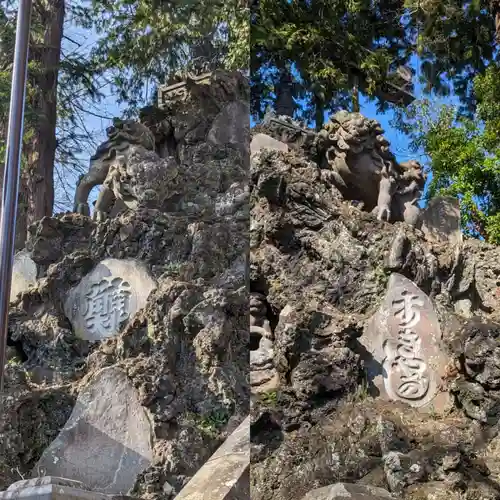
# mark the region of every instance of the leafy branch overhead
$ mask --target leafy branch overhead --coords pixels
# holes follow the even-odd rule
[[[450,195],[461,199],[463,228],[470,236],[483,238],[492,243],[500,244],[500,129],[500,68],[495,65],[488,68],[484,74],[476,77],[472,83],[477,106],[473,117],[463,116],[457,106],[444,105],[438,109],[428,100],[416,103],[408,112],[404,118],[406,131],[413,137],[413,150],[422,149],[429,158],[429,169],[432,173],[432,179],[428,187],[428,198],[438,195]]]
[[[76,16],[84,27],[94,30],[101,36],[91,53],[92,63],[102,71],[112,72],[114,85],[120,100],[135,107],[145,101],[148,82],[158,85],[179,71],[200,70],[222,67],[230,69],[248,69],[249,51],[249,9],[242,0],[194,1],[190,0],[174,1],[118,0],[113,2],[103,1],[93,1],[90,7],[82,6],[75,9]]]
[[[254,3],[252,22],[252,71],[259,72],[260,80],[259,85],[264,87],[272,85],[279,94],[279,81],[273,73],[262,71],[262,68],[286,66],[293,71],[302,84],[302,89],[295,93],[295,98],[306,98],[309,106],[318,107],[323,111],[352,107],[349,96],[358,89],[371,98],[378,97],[382,106],[390,100],[380,95],[381,89],[388,84],[395,86],[390,76],[408,62],[410,53],[407,49],[410,43],[408,30],[400,20],[405,8],[397,2],[391,1],[370,2],[366,1],[313,0],[306,2],[295,0],[262,0]],[[262,115],[270,101],[261,99],[254,103],[255,114]],[[411,82],[405,82],[410,84],[405,90],[411,94]]]

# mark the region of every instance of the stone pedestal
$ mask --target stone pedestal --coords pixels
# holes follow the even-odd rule
[[[12,485],[5,491],[0,493],[0,499],[18,499],[41,500],[134,500],[135,497],[111,495],[107,495],[90,491],[81,482],[57,477],[47,476],[28,480],[24,480],[17,482]]]
[[[247,417],[194,476],[175,498],[175,500],[241,500],[250,497],[249,475],[250,457],[250,417]]]

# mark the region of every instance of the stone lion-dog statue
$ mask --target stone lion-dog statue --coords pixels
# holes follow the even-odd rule
[[[168,170],[168,175],[175,174],[176,170],[171,164],[172,158],[164,159],[160,158],[156,151],[155,137],[152,131],[142,123],[131,120],[114,119],[113,125],[106,130],[108,139],[98,147],[96,152],[91,158],[88,172],[80,177],[76,190],[74,204],[74,212],[90,217],[90,211],[88,200],[91,191],[95,186],[103,185],[96,201],[93,217],[95,221],[104,221],[117,200],[121,200],[127,208],[135,209],[140,205],[146,205],[156,202],[161,203],[161,196],[166,187],[164,178]]]

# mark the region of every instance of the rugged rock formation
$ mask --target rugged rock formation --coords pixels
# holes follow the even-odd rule
[[[259,391],[260,364],[252,363],[254,381],[251,416],[252,461],[251,466],[252,498],[256,500],[300,500],[304,498],[324,498],[308,492],[316,489],[327,498],[351,498],[335,491],[338,497],[325,488],[339,482],[377,487],[399,499],[412,500],[448,499],[487,500],[500,499],[499,440],[498,346],[500,299],[500,248],[474,240],[453,240],[455,244],[426,240],[423,232],[403,222],[388,223],[344,200],[341,192],[332,185],[307,149],[292,146],[290,151],[263,149],[253,155],[251,165],[251,291],[267,308],[259,308],[271,331],[260,329],[261,337],[272,340],[264,345],[254,341],[251,347],[263,357],[272,352],[272,364],[267,358],[266,373],[276,373],[277,380],[268,388],[269,377],[262,377],[262,387]],[[418,380],[420,366],[440,370],[435,393],[446,395],[450,405],[433,406],[422,399],[422,406],[409,404],[411,397],[420,398],[408,388],[398,401],[380,393],[368,368],[374,354],[368,348],[369,325],[385,298],[390,276],[399,274],[411,280],[431,301],[436,321],[423,310],[413,322],[411,306],[402,305],[397,316],[424,339],[419,341],[413,333],[397,344],[398,361],[386,368],[405,374],[403,363],[406,358],[407,380]],[[441,361],[418,349],[431,331],[415,327],[419,319],[432,322]],[[413,366],[407,350],[415,340],[421,359]],[[372,492],[349,487],[362,498],[380,498]],[[381,333],[394,327],[382,319]],[[417,304],[424,303],[417,295],[409,297]],[[391,381],[381,370],[386,386]],[[257,132],[267,133],[262,125]]]
[[[254,131],[290,141],[286,146],[261,137],[249,162],[247,92],[241,75],[218,72],[209,77],[189,83],[161,108],[144,110],[142,118],[156,144],[140,157],[162,169],[170,157],[177,171],[160,200],[122,207],[98,221],[77,213],[43,219],[32,227],[26,251],[37,267],[37,283],[17,296],[10,311],[7,392],[0,400],[0,490],[21,478],[61,472],[83,482],[87,473],[94,489],[119,494],[128,492],[144,499],[171,500],[245,417],[251,413],[251,495],[254,500],[305,500],[311,498],[396,498],[404,500],[500,500],[500,349],[500,248],[457,236],[458,220],[433,229],[440,217],[426,217],[423,232],[410,216],[386,217],[370,210],[380,202],[380,189],[370,188],[371,205],[358,206],[364,186],[362,177],[341,177],[347,191],[337,184],[324,151],[334,148],[333,160],[339,158],[344,133],[359,117],[349,117],[323,139],[290,120],[281,136],[272,118]],[[353,171],[360,153],[380,156],[372,181],[376,187],[385,174],[413,207],[422,182],[415,164],[387,166],[393,159],[382,140],[355,151],[357,128],[350,136],[345,162]],[[81,328],[102,336],[92,342],[76,335],[76,317]],[[116,260],[138,272],[116,276]],[[369,122],[367,141],[380,136],[375,123]],[[140,286],[143,271],[156,286]],[[146,185],[138,174],[134,190]],[[456,207],[445,215],[458,219]],[[100,445],[98,462],[90,462]]]
[[[217,73],[207,86],[190,88],[184,105],[188,108],[203,98],[211,113],[192,115],[179,102],[169,116],[177,135],[176,176],[168,186],[168,196],[154,207],[140,205],[98,222],[80,214],[67,214],[44,219],[32,227],[27,250],[39,270],[36,284],[16,297],[9,315],[9,352],[5,395],[0,396],[0,491],[23,477],[64,474],[107,493],[124,494],[123,487],[132,484],[130,493],[143,498],[171,500],[249,412],[248,365],[249,294],[247,289],[248,229],[248,112],[244,113],[248,90],[241,75]],[[111,323],[117,320],[118,334],[91,342],[75,335],[72,313],[64,314],[70,291],[100,266],[103,274],[90,291],[81,294],[87,307],[74,312],[99,322],[106,332],[112,332]],[[134,290],[133,281],[101,267],[107,258],[141,265],[156,285],[154,291]],[[134,294],[146,293],[145,307],[133,310]],[[143,152],[154,156],[146,159],[163,165],[159,152]],[[99,475],[86,482],[84,476],[94,469]],[[122,393],[106,397],[119,387]],[[233,92],[230,99],[220,88]],[[128,166],[137,165],[129,155]],[[100,460],[88,462],[97,453]],[[136,434],[129,427],[138,425]]]

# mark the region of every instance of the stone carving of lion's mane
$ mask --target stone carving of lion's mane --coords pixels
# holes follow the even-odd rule
[[[315,145],[324,174],[340,191],[346,200],[356,200],[362,202],[365,210],[376,212],[379,219],[394,221],[405,221],[412,225],[417,225],[419,214],[418,201],[426,179],[424,172],[419,163],[414,160],[399,164],[390,149],[390,144],[384,136],[384,131],[379,123],[360,114],[341,111],[332,116],[316,136]]]

